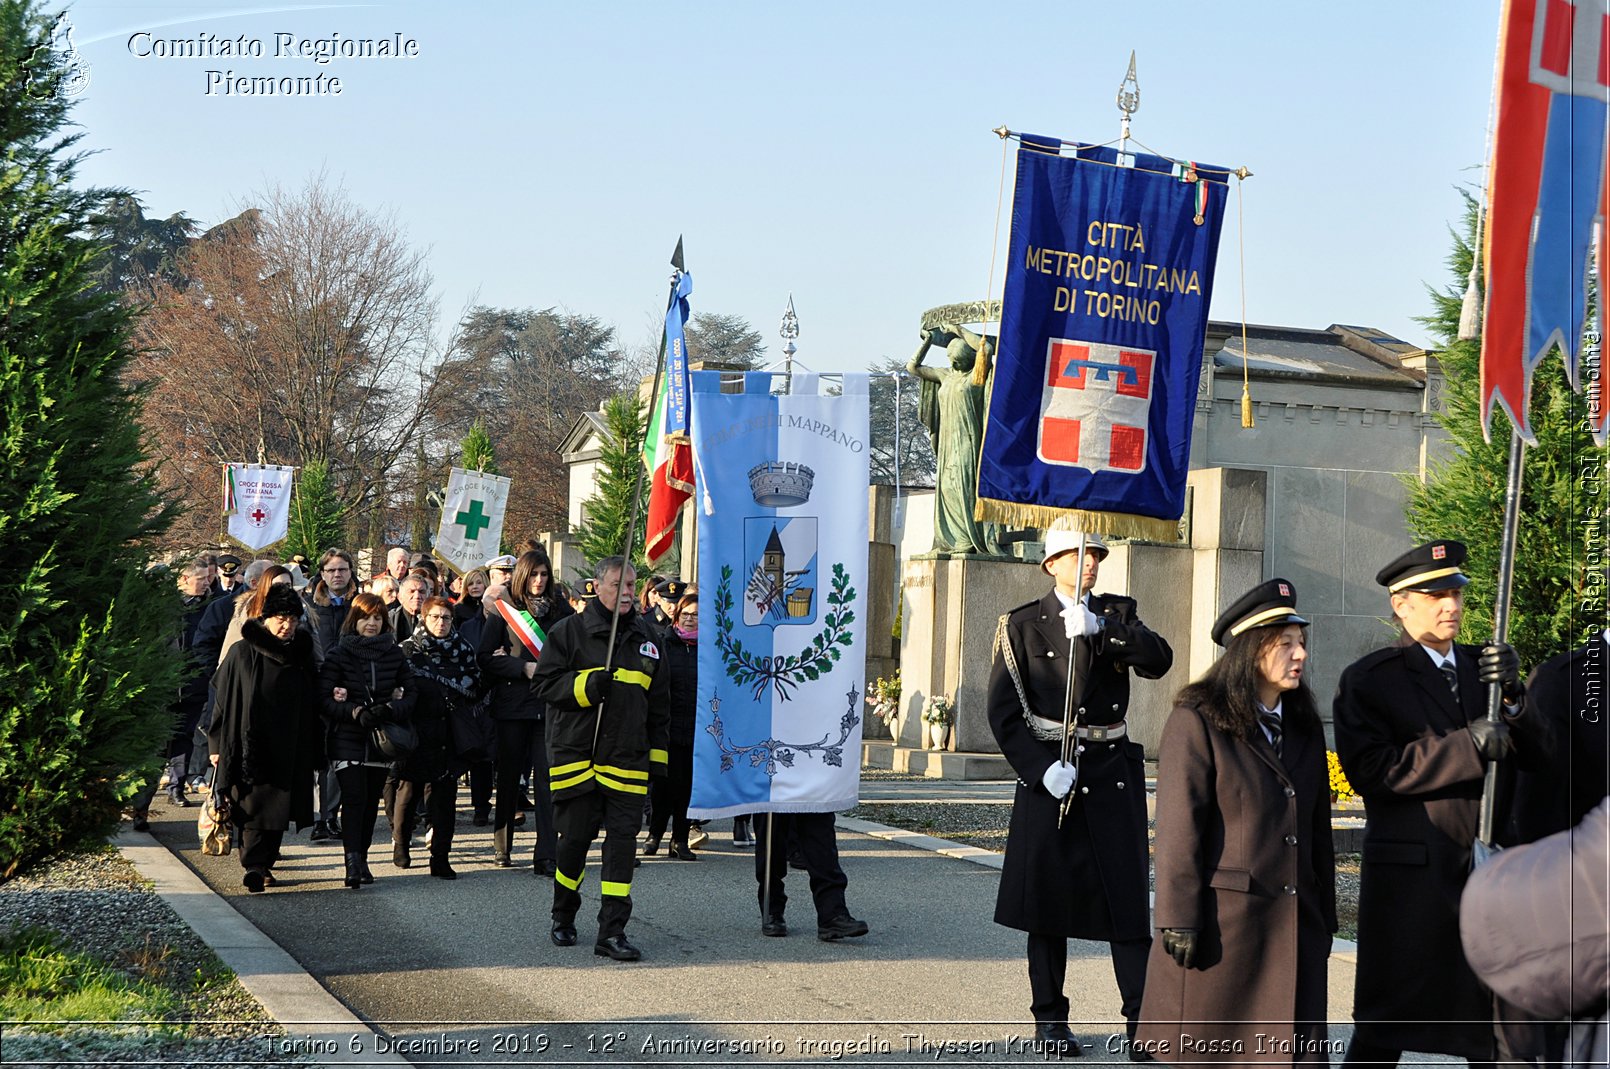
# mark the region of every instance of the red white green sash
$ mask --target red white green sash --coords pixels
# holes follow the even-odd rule
[[[546,641],[546,634],[531,615],[526,611],[515,608],[505,601],[499,599],[494,602],[507,627],[515,634],[534,659],[539,658]]]

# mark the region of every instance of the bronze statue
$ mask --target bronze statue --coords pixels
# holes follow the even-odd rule
[[[908,363],[908,370],[920,380],[919,418],[929,432],[937,460],[936,475],[934,552],[957,556],[1002,556],[999,526],[974,520],[978,466],[983,434],[987,386],[974,383],[973,371],[981,347],[993,347],[992,341],[958,324],[925,325],[920,345]],[[945,369],[923,366],[924,357],[932,346],[944,346],[950,366]]]

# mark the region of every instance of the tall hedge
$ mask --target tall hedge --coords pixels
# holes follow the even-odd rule
[[[123,805],[157,768],[160,745],[169,734],[179,666],[172,646],[178,601],[172,577],[145,575],[145,563],[170,518],[150,479],[138,428],[138,394],[124,380],[132,310],[93,285],[104,252],[86,237],[91,216],[103,209],[112,191],[73,189],[76,134],[68,132],[68,100],[57,91],[64,68],[49,46],[51,21],[32,1],[0,0],[0,465],[0,557],[9,567],[0,589],[0,881],[60,847],[115,828]]]

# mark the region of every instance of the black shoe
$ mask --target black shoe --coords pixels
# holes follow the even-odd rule
[[[515,826],[523,826],[527,820],[524,812],[516,812],[510,823]]]
[[[557,870],[556,862],[548,859],[534,861],[533,868],[533,873],[535,877],[542,878],[553,878]]]
[[[668,857],[673,857],[678,860],[687,861],[698,861],[698,857],[687,843],[673,842],[668,851]]]
[[[788,852],[788,864],[791,869],[798,871],[808,871],[808,867],[801,852],[796,848]]]
[[[869,927],[865,922],[852,917],[847,912],[818,925],[818,938],[822,941],[836,941],[848,938],[864,936],[869,933]]]
[[[331,836],[337,838],[341,837],[343,833],[341,824],[338,816],[331,816],[326,822]]]
[[[496,867],[504,868],[508,868],[512,867],[512,862],[509,854],[501,854],[495,853],[493,862]]]
[[[362,854],[357,854],[358,861],[357,861],[359,877],[363,884],[371,884],[375,882],[371,871],[368,865],[366,855]]]
[[[1065,1022],[1042,1022],[1035,1025],[1035,1042],[1047,1057],[1069,1058],[1082,1056],[1082,1048]]]
[[[273,875],[272,870],[265,870],[263,874],[263,880],[266,887],[273,887],[278,885],[280,881]]]
[[[361,872],[359,865],[359,855],[355,853],[348,853],[344,854],[345,868],[344,885],[351,889],[359,889],[362,883]]]
[[[750,828],[750,817],[736,817],[733,822],[732,841],[734,847],[747,849],[753,847],[753,839]]]
[[[131,830],[135,832],[148,832],[150,829],[147,810],[136,810],[133,815]]]
[[[641,959],[641,951],[631,944],[623,934],[599,939],[595,945],[594,951],[595,955],[609,957],[617,961],[636,961]]]
[[[788,933],[787,925],[782,917],[768,917],[763,919],[761,927],[762,935],[770,937],[786,937]]]
[[[180,808],[187,808],[194,805],[186,795],[182,786],[177,786],[168,788],[168,800],[170,805]]]
[[[457,873],[446,860],[439,860],[433,859],[430,863],[429,874],[433,877],[454,881],[457,877]]]
[[[647,841],[641,852],[641,856],[655,856],[659,850],[661,842],[661,836],[651,836]]]
[[[327,841],[333,837],[327,823],[322,821],[317,821],[312,827],[310,834],[310,842],[316,842]]]
[[[554,945],[561,947],[571,947],[577,944],[577,931],[573,924],[554,922],[550,932],[550,938]]]
[[[489,811],[476,810],[472,817],[472,825],[478,827],[487,827],[490,823],[490,815]]]
[[[262,893],[265,888],[265,876],[263,872],[256,870],[247,870],[243,877],[243,884],[249,893]]]
[[[392,861],[395,867],[406,869],[411,867],[411,855],[408,843],[394,844],[393,855]]]

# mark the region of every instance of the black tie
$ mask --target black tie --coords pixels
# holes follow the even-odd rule
[[[1283,738],[1282,731],[1282,717],[1272,712],[1260,710],[1259,717],[1260,722],[1268,732],[1272,746],[1278,757],[1283,756],[1282,749]]]
[[[1455,667],[1451,664],[1445,662],[1439,667],[1446,680],[1453,695],[1457,700],[1458,694],[1458,675]]]

